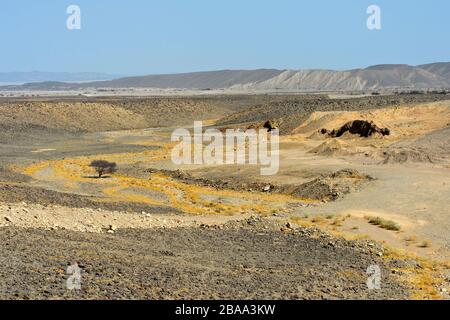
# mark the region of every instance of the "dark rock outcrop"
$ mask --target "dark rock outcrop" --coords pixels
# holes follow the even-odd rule
[[[371,136],[375,133],[378,133],[384,136],[386,135],[390,135],[390,129],[386,128],[379,128],[373,121],[359,120],[356,120],[348,122],[338,129],[334,129],[330,131],[326,129],[322,129],[321,132],[323,134],[327,134],[332,137],[341,137],[344,133],[348,132],[352,134],[358,134],[362,137],[367,137]]]

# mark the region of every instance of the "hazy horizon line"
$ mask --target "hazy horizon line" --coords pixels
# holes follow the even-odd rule
[[[30,73],[45,73],[56,74],[60,73],[71,74],[95,74],[119,77],[124,77],[169,75],[196,73],[216,72],[223,71],[243,71],[266,70],[289,71],[315,71],[319,70],[328,71],[337,71],[341,72],[359,69],[366,69],[371,67],[387,65],[391,66],[395,65],[402,66],[400,65],[416,67],[429,64],[450,63],[450,61],[436,61],[434,62],[429,62],[417,64],[397,63],[380,63],[359,67],[341,69],[337,68],[285,68],[269,67],[247,68],[232,68],[210,69],[204,69],[189,71],[160,72],[154,73],[150,72],[136,73],[128,73],[130,74],[113,72],[91,71],[55,71],[35,70],[25,71],[21,70],[9,71],[0,71],[0,74],[8,74],[21,73],[25,74]]]

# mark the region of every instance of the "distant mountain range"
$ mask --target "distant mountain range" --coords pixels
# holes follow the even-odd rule
[[[175,74],[128,77],[104,81],[70,83],[54,80],[50,82],[30,83],[19,86],[2,87],[2,89],[17,90],[59,90],[97,88],[129,88],[194,89],[204,90],[208,89],[255,90],[271,91],[276,90],[317,91],[343,91],[393,89],[435,89],[450,88],[450,62],[413,66],[400,64],[393,64],[377,65],[362,69],[357,69],[345,71],[323,70],[282,70],[270,69],[248,70],[229,70]]]
[[[0,73],[0,83],[7,84],[20,84],[38,82],[54,81],[63,82],[83,82],[88,81],[111,80],[122,76],[116,75],[111,75],[102,73],[84,72],[75,73],[63,72],[49,72],[33,71],[31,72],[14,72]]]

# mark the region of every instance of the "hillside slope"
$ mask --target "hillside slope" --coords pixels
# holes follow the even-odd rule
[[[376,109],[392,106],[398,106],[408,104],[413,104],[446,100],[450,100],[450,95],[438,94],[409,94],[405,95],[398,95],[376,96],[346,99],[329,99],[322,96],[305,98],[300,96],[279,101],[274,101],[265,103],[234,113],[223,118],[218,123],[218,125],[229,126],[234,126],[244,124],[257,123],[261,124],[268,120],[274,121],[279,127],[281,134],[291,134],[293,130],[303,123],[314,111],[354,111]]]
[[[348,71],[318,70],[305,70],[297,71],[287,70],[275,77],[264,81],[249,83],[242,85],[237,85],[233,87],[234,89],[247,90],[265,90],[278,89],[312,91],[331,91],[340,90],[344,91],[365,90],[374,90],[384,88],[444,88],[450,86],[450,63],[444,64],[429,65],[424,68],[405,65],[382,65]]]
[[[211,89],[228,89],[240,91],[257,90],[268,91],[285,90],[308,91],[343,91],[393,89],[439,89],[450,88],[450,62],[448,63],[435,63],[417,66],[397,64],[388,64],[372,66],[367,68],[344,71],[324,70],[281,70],[269,69],[247,70],[229,70],[160,75],[154,75],[122,78],[109,81],[101,81],[82,83],[47,82],[31,83],[19,86],[8,86],[0,87],[3,90],[58,90],[96,88],[144,88],[173,89],[194,89],[198,90]]]

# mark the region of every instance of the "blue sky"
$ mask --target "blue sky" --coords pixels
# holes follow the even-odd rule
[[[153,74],[225,69],[283,68],[298,69],[336,69],[341,70],[383,63],[399,63],[418,64],[439,61],[450,61],[450,0],[417,1],[411,0],[309,0],[131,0],[2,0],[0,4],[0,72],[19,71],[66,71],[73,72],[88,71],[121,74]],[[366,9],[371,3],[381,7],[382,30],[371,31],[366,28]],[[71,3],[81,7],[81,30],[67,30],[66,25],[66,9]]]

